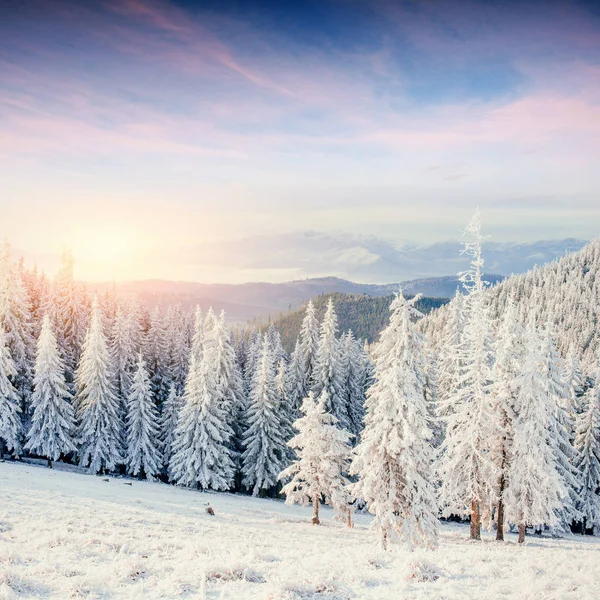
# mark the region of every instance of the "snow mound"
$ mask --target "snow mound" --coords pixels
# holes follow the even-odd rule
[[[282,585],[279,591],[269,596],[269,600],[349,600],[355,597],[354,593],[352,592],[338,580],[333,578],[326,578],[308,583],[289,582]]]

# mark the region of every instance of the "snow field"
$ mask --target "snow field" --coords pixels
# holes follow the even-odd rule
[[[86,475],[57,468],[51,470],[29,464],[0,462],[0,596],[2,600],[28,598],[152,598],[306,600],[492,599],[503,598],[579,600],[597,598],[600,587],[600,544],[596,538],[572,536],[560,540],[529,538],[526,547],[519,548],[513,535],[502,545],[488,537],[482,542],[467,542],[467,526],[443,524],[439,551],[411,553],[397,546],[384,554],[374,545],[367,515],[358,515],[353,531],[331,520],[332,512],[324,508],[322,527],[310,526],[311,509],[286,505],[279,501],[213,493],[203,493],[158,483]],[[209,501],[217,514],[212,518],[204,510]]]

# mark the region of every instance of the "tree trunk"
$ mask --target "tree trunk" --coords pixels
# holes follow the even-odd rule
[[[387,550],[387,531],[386,529],[382,527],[381,530],[381,545],[383,550]]]
[[[504,541],[504,513],[503,494],[505,487],[505,479],[503,473],[500,478],[499,500],[497,510],[497,524],[496,541]]]
[[[314,497],[313,502],[313,513],[312,524],[314,525],[318,525],[320,524],[319,515],[319,499],[318,495]]]
[[[5,446],[4,440],[0,439],[0,461],[2,461],[4,460],[4,456]]]
[[[347,527],[349,528],[353,528],[352,517],[351,509],[349,508],[347,508]]]
[[[524,524],[519,524],[518,543],[520,544],[524,543],[525,539],[526,531],[526,525]]]
[[[51,469],[53,468],[53,465],[52,460],[53,459],[49,458],[47,460],[47,467]]]
[[[477,540],[481,540],[481,532],[480,515],[479,502],[474,500],[473,499],[471,506],[471,512],[470,535],[470,539]]]

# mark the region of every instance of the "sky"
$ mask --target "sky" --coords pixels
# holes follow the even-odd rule
[[[27,259],[52,273],[61,250],[69,247],[75,256],[77,277],[93,281],[156,278],[207,281],[278,280],[311,274],[309,265],[298,271],[273,267],[257,259],[250,266],[224,262],[214,248],[268,246],[279,257],[304,251],[289,241],[313,235],[354,240],[345,251],[345,261],[363,260],[361,240],[366,238],[397,246],[455,240],[477,205],[481,207],[486,231],[498,242],[597,237],[600,226],[600,4],[589,2],[508,2],[353,0],[278,1],[56,0],[3,0],[0,4],[0,233]],[[335,274],[345,274],[342,260]]]

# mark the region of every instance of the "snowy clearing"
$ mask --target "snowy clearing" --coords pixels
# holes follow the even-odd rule
[[[538,598],[582,599],[597,598],[600,587],[600,544],[597,538],[573,536],[560,540],[529,538],[525,547],[518,547],[512,534],[503,545],[489,538],[477,543],[467,542],[468,527],[444,523],[438,552],[409,553],[398,547],[384,554],[374,546],[368,516],[360,515],[353,531],[331,521],[332,512],[324,508],[322,527],[310,526],[311,509],[286,506],[283,502],[216,493],[202,493],[163,484],[89,475],[28,464],[0,462],[0,598],[175,598],[301,600],[391,599]],[[205,503],[209,501],[216,511],[215,518],[205,513]]]

